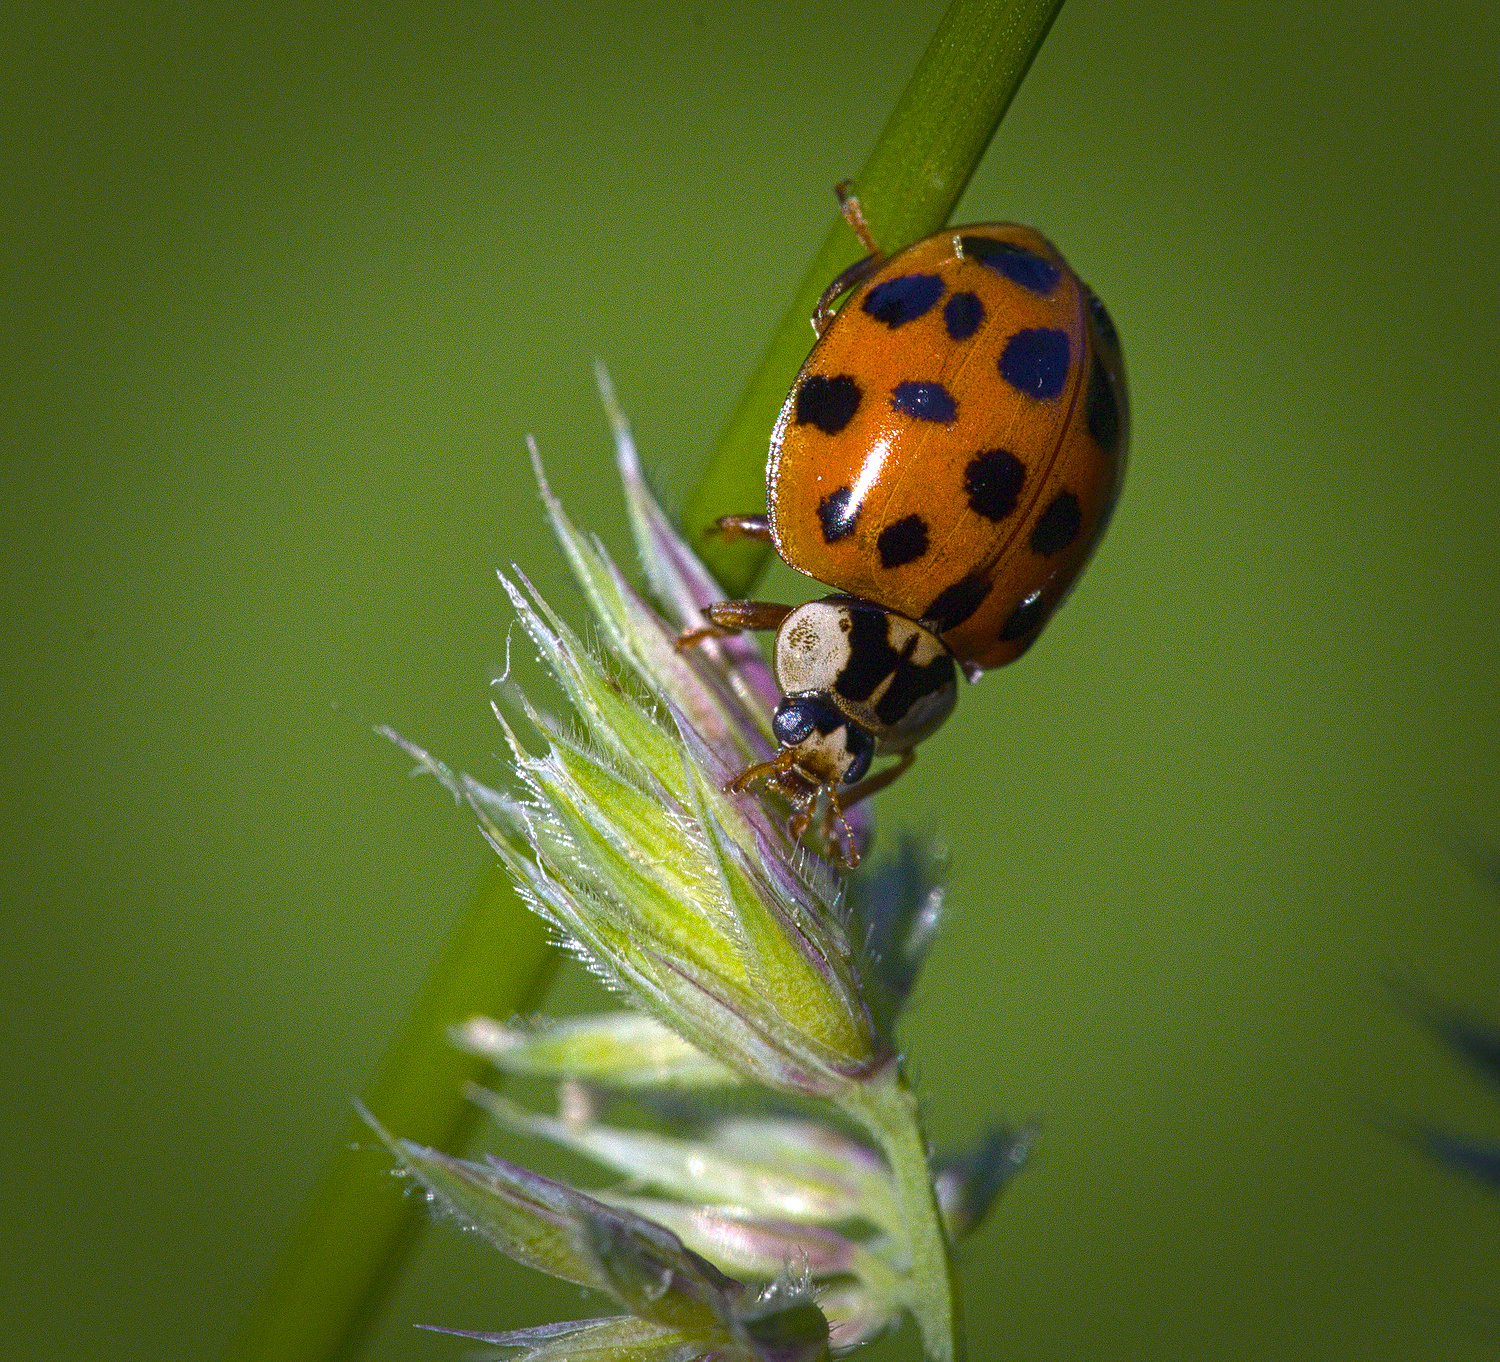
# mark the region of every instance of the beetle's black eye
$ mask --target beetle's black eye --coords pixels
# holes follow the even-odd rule
[[[805,740],[813,730],[815,720],[810,706],[801,700],[789,698],[783,700],[774,713],[772,721],[773,734],[782,746],[794,746]]]
[[[806,691],[785,697],[773,715],[772,729],[779,742],[786,746],[795,746],[807,740],[815,731],[824,735],[829,735],[845,723],[844,717],[835,705],[818,691]]]
[[[842,784],[852,785],[863,777],[869,769],[875,753],[876,739],[874,734],[863,728],[850,723],[845,730],[845,744],[851,758],[850,764],[842,776]]]

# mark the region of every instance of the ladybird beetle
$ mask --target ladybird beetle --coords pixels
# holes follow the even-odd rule
[[[958,666],[971,680],[1024,654],[1066,595],[1107,526],[1122,484],[1128,439],[1128,402],[1121,346],[1106,309],[1040,232],[1011,223],[945,229],[886,258],[871,237],[855,199],[839,187],[844,216],[871,253],[829,285],[812,319],[818,340],[797,376],[770,439],[767,514],[723,517],[715,529],[770,542],[790,566],[841,593],[797,607],[731,600],[709,607],[710,626],[683,634],[680,645],[745,629],[775,629],[775,675],[785,697],[772,720],[779,754],[739,775],[732,789],[764,779],[794,805],[793,834],[805,829],[820,793],[841,825],[848,864],[857,859],[841,810],[889,783],[914,761],[915,746],[945,719],[956,701]],[[875,755],[898,755],[900,762],[873,776],[867,773]]]

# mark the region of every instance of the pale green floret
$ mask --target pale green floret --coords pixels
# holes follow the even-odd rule
[[[900,1308],[892,1305],[890,1296],[862,1285],[852,1284],[832,1289],[819,1295],[819,1306],[829,1323],[831,1348],[841,1353],[870,1341],[896,1324],[900,1314]]]
[[[469,801],[493,847],[533,906],[556,925],[588,962],[704,1053],[748,1078],[797,1092],[835,1092],[879,1062],[873,1030],[855,992],[829,985],[850,974],[832,946],[821,951],[788,927],[794,905],[784,903],[778,915],[758,896],[741,852],[698,824],[686,834],[679,816],[659,805],[637,804],[641,818],[656,820],[654,857],[642,854],[606,813],[588,807],[556,748],[547,757],[518,756],[516,767],[535,797],[524,804],[480,786],[394,734],[389,734],[428,771]],[[678,763],[687,782],[702,796],[701,776]]]
[[[857,1242],[836,1231],[812,1225],[750,1217],[721,1208],[599,1192],[602,1201],[637,1213],[674,1231],[685,1244],[726,1271],[746,1279],[770,1279],[789,1269],[808,1276],[830,1328],[830,1345],[836,1350],[852,1347],[895,1325],[900,1316],[903,1287],[899,1270],[871,1246],[871,1241]],[[843,1285],[824,1285],[834,1279]]]
[[[528,1028],[504,1026],[487,1018],[476,1018],[454,1031],[456,1045],[487,1058],[503,1071],[559,1079],[575,1079],[624,1088],[653,1086],[720,1087],[740,1083],[739,1075],[716,1062],[651,1017],[632,1012],[617,1012],[534,1024]]]
[[[539,1329],[478,1336],[482,1342],[521,1350],[507,1362],[691,1362],[712,1352],[717,1336],[709,1333],[681,1331],[653,1324],[628,1315],[604,1320],[575,1321],[564,1333]]]
[[[904,1236],[905,1218],[895,1196],[890,1172],[882,1158],[866,1145],[819,1121],[733,1117],[718,1122],[711,1128],[714,1145],[728,1157],[771,1162],[782,1168],[794,1168],[809,1179],[828,1179],[847,1189],[869,1222]]]
[[[727,1275],[661,1225],[497,1158],[482,1166],[392,1137],[366,1112],[368,1122],[399,1161],[441,1207],[517,1261],[602,1293],[630,1312],[634,1320],[610,1319],[496,1335],[469,1335],[508,1347],[534,1347],[531,1356],[557,1359],[595,1356],[599,1362],[681,1362],[710,1356],[723,1362],[827,1362],[829,1326],[805,1290],[784,1282],[762,1292]],[[570,1339],[568,1346],[555,1351],[554,1341]]]
[[[840,926],[826,912],[816,931],[793,931],[810,923],[795,901],[777,906],[771,901],[765,876],[752,874],[749,849],[731,836],[741,822],[727,798],[694,770],[695,806],[710,831],[709,850],[723,896],[730,904],[747,965],[745,986],[773,1001],[777,1013],[822,1051],[821,1064],[832,1070],[846,1069],[851,1058],[865,1072],[878,1061],[877,1043],[870,1017],[861,1000],[850,949]]]
[[[576,1123],[529,1113],[494,1092],[477,1091],[474,1096],[503,1124],[572,1149],[630,1179],[691,1201],[723,1206],[751,1216],[812,1223],[866,1222],[899,1237],[905,1235],[904,1224],[887,1174],[862,1151],[859,1163],[827,1158],[811,1123],[749,1120],[723,1122],[698,1139],[685,1139],[592,1123]]]

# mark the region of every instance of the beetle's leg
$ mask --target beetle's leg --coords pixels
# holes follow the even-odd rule
[[[774,785],[792,804],[794,811],[787,824],[788,834],[794,842],[800,840],[810,825],[819,794],[830,792],[832,787],[826,784],[818,784],[805,778],[797,779],[798,773],[795,769],[782,776],[773,778]],[[825,815],[824,840],[828,838],[827,820]]]
[[[834,806],[841,811],[884,789],[911,767],[916,758],[916,748],[911,748],[901,754],[896,762],[880,771],[865,778],[841,792]]]
[[[845,809],[885,788],[901,775],[915,762],[916,749],[908,749],[890,766],[850,787],[840,795],[835,785],[824,786],[827,802],[824,823],[824,838],[830,842],[833,838],[833,827],[836,822],[839,831],[838,840],[841,860],[846,870],[854,870],[860,862],[861,857],[853,832],[844,815]]]
[[[841,211],[848,225],[871,255],[883,255],[882,249],[874,239],[870,229],[863,215],[861,206],[857,197],[852,191],[853,180],[846,179],[835,185],[835,193],[838,199]]]
[[[868,252],[865,257],[842,271],[822,293],[811,317],[811,323],[816,335],[821,338],[834,315],[835,305],[842,296],[859,285],[885,262],[885,254],[876,242],[864,217],[858,199],[851,191],[852,181],[843,180],[834,187],[844,219]]]
[[[796,843],[808,829],[819,793],[828,793],[832,799],[832,786],[816,782],[798,768],[795,748],[782,748],[773,759],[747,768],[725,786],[727,793],[743,793],[757,781],[763,780],[767,788],[788,800],[794,810],[787,823],[788,836]],[[851,870],[859,858],[852,835],[838,808],[837,801],[833,799],[832,808],[844,831],[847,851],[843,859]]]
[[[726,539],[747,538],[758,542],[773,543],[767,514],[761,513],[721,516],[705,529],[704,533],[717,535]]]
[[[819,338],[824,334],[835,313],[835,305],[845,293],[855,288],[885,262],[884,254],[876,252],[861,259],[841,272],[822,293],[810,319],[812,327]]]
[[[703,610],[709,621],[708,625],[682,632],[675,643],[680,651],[710,638],[728,637],[746,630],[768,631],[777,629],[794,608],[782,603],[747,600],[727,600],[712,603]]]
[[[832,785],[824,787],[827,801],[824,817],[823,835],[825,842],[833,841],[833,826],[836,822],[839,832],[837,840],[840,860],[846,870],[853,870],[859,865],[861,858],[852,830],[844,816],[842,804]]]
[[[755,781],[763,779],[774,785],[779,777],[786,773],[792,765],[795,753],[792,748],[783,748],[773,759],[747,767],[725,786],[727,793],[744,793]]]

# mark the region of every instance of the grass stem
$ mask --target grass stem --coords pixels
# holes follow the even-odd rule
[[[918,1322],[928,1362],[964,1362],[965,1342],[957,1284],[932,1182],[925,1140],[916,1099],[895,1063],[870,1080],[853,1086],[840,1105],[876,1137],[889,1165],[910,1237],[910,1268],[906,1304]]]

